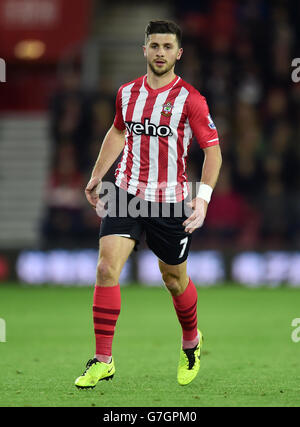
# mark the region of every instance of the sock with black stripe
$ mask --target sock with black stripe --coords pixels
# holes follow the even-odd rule
[[[101,362],[110,363],[112,352],[112,345],[116,323],[120,313],[121,301],[120,287],[119,284],[117,286],[107,287],[99,286],[95,286],[93,304],[93,316],[96,347],[95,357]]]
[[[173,296],[173,302],[180,325],[181,323],[183,337],[182,338],[182,349],[194,348],[198,344],[199,340],[198,332],[197,327],[197,291],[195,286],[191,279],[190,279],[187,287],[181,295],[177,296]]]

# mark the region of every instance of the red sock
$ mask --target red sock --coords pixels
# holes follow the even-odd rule
[[[193,345],[198,336],[197,325],[197,291],[195,286],[191,279],[190,279],[187,287],[181,295],[177,296],[173,296],[173,301],[177,316],[182,328],[183,338],[183,348],[187,348],[190,346],[187,344],[191,343],[191,348],[198,344]]]
[[[99,360],[107,363],[112,353],[112,343],[114,335],[115,327],[120,312],[121,302],[120,286],[119,285],[110,287],[95,286],[93,306],[93,312],[94,328],[96,344],[96,357],[99,355],[103,356],[103,360]]]

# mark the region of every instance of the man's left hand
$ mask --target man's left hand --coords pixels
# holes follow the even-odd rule
[[[207,210],[208,204],[206,201],[201,198],[200,198],[195,197],[192,201],[187,203],[187,205],[193,209],[193,212],[191,216],[185,220],[183,224],[185,227],[185,231],[191,234],[194,231],[198,228],[199,228],[203,225]]]

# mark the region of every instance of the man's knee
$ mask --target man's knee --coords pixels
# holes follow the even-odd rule
[[[97,285],[104,286],[112,286],[116,284],[117,284],[119,277],[119,273],[116,268],[112,263],[111,261],[105,258],[100,258],[97,265]]]
[[[172,295],[177,295],[181,293],[182,287],[182,286],[179,274],[168,272],[163,272],[162,274],[162,278],[168,290],[170,291]]]

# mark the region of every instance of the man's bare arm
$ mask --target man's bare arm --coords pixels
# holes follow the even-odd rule
[[[125,130],[123,131],[118,130],[113,124],[105,136],[105,137],[91,175],[91,179],[87,185],[85,191],[86,197],[90,204],[95,208],[99,197],[96,191],[99,184],[102,180],[105,175],[118,157],[124,147],[125,143]]]
[[[210,186],[213,190],[217,182],[222,162],[222,157],[220,147],[219,145],[215,145],[204,149],[205,157],[203,165],[201,179],[201,183]],[[184,221],[185,231],[191,233],[198,228],[202,226],[205,218],[208,206],[208,202],[202,198],[198,191],[198,194],[192,201],[190,205],[194,211],[188,219]]]
[[[215,145],[204,149],[205,156],[202,170],[201,183],[208,184],[213,190],[217,182],[220,170],[222,163],[222,157],[220,147],[219,145]]]

